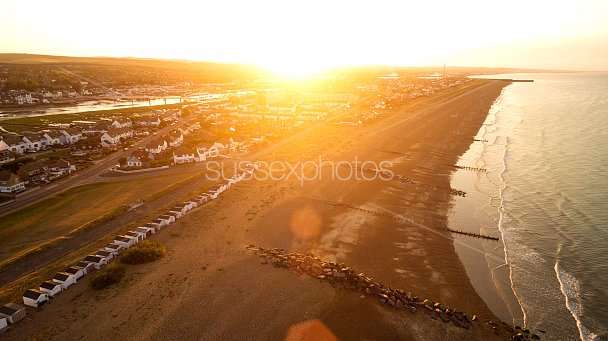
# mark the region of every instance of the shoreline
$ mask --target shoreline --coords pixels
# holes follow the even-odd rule
[[[297,252],[310,251],[348,264],[392,286],[404,288],[421,297],[430,297],[462,310],[475,313],[482,319],[497,320],[474,289],[454,249],[452,234],[436,233],[446,226],[452,194],[396,182],[369,181],[363,182],[322,179],[299,186],[298,181],[254,181],[242,184],[154,237],[167,246],[168,256],[159,262],[129,268],[127,279],[117,286],[101,292],[91,292],[87,278],[6,334],[19,338],[77,338],[87,335],[118,338],[130,337],[168,339],[284,338],[287,332],[305,322],[318,321],[340,339],[505,339],[480,326],[466,331],[431,319],[422,312],[416,314],[394,313],[365,298],[341,292],[312,280],[260,265],[257,259],[242,250],[248,244],[278,247]],[[481,81],[468,88],[405,107],[368,126],[348,127],[327,124],[274,150],[265,157],[275,160],[308,159],[317,154],[331,160],[351,160],[353,156],[376,161],[391,159],[395,173],[405,175],[436,188],[449,187],[452,167],[466,150],[487,115],[489,108],[504,86],[504,82]],[[418,223],[398,223],[391,219],[340,209],[306,199],[305,195],[392,212]],[[178,316],[197,316],[196,322]]]

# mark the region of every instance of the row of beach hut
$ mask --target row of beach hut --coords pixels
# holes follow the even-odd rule
[[[233,185],[245,179],[248,173],[252,175],[257,166],[252,164],[242,172],[224,182],[217,185],[206,192],[173,207],[150,222],[124,234],[116,236],[113,241],[94,253],[87,255],[84,259],[69,267],[64,271],[56,273],[54,277],[41,283],[39,287],[26,290],[22,298],[24,305],[37,308],[45,304],[88,274],[105,266],[116,256],[179,219],[191,210],[198,207],[207,202],[216,198]],[[0,332],[11,324],[15,324],[26,316],[26,308],[13,302],[0,307]]]

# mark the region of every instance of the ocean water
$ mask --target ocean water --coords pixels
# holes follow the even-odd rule
[[[497,316],[503,320],[547,332],[540,337],[551,340],[608,340],[608,73],[564,73],[560,74],[526,74],[500,75],[500,78],[534,79],[534,83],[513,83],[507,86],[491,108],[487,119],[470,148],[459,160],[459,165],[481,168],[486,171],[457,170],[452,176],[452,187],[466,191],[467,197],[454,199],[449,223],[451,227],[499,236],[501,241],[485,241],[456,236],[455,245],[475,288]]]

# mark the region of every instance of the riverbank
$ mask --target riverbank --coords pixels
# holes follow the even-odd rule
[[[384,307],[376,300],[334,288],[307,276],[300,276],[260,264],[259,258],[245,251],[248,244],[280,248],[299,253],[312,252],[329,261],[343,262],[385,284],[478,316],[480,321],[497,320],[472,286],[454,249],[452,236],[446,229],[451,198],[450,177],[459,156],[466,151],[505,82],[479,80],[465,87],[397,109],[371,125],[351,127],[331,124],[321,125],[251,160],[295,162],[305,160],[354,161],[389,161],[395,174],[414,179],[417,184],[391,180],[339,180],[326,176],[302,183],[297,178],[275,181],[252,180],[237,185],[221,197],[154,236],[167,247],[167,256],[159,262],[130,268],[125,280],[117,286],[100,292],[92,292],[85,278],[77,287],[66,292],[5,335],[15,339],[67,339],[90,338],[184,340],[213,339],[283,339],[300,335],[328,335],[343,339],[421,340],[438,339],[505,339],[508,334],[495,335],[490,326],[483,322],[466,329],[434,320],[422,312],[396,311]],[[328,204],[312,197],[386,213],[377,215]]]

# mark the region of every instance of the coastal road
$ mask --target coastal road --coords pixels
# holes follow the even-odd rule
[[[149,142],[191,121],[191,117],[184,117],[177,121],[176,125],[170,125],[159,130],[154,134],[138,141],[131,147],[127,150],[120,150],[114,153],[86,169],[76,173],[65,179],[59,182],[42,187],[40,189],[27,192],[17,198],[11,202],[0,206],[0,215],[6,214],[48,197],[56,194],[73,187],[84,184],[95,182],[99,178],[99,174],[107,170],[111,167],[117,164],[119,159],[123,157],[128,157],[132,151],[144,146]]]

